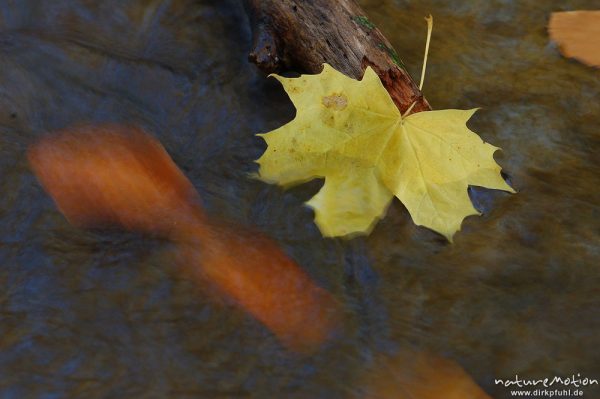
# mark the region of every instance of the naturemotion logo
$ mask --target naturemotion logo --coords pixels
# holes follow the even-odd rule
[[[495,385],[499,385],[508,388],[512,388],[510,394],[514,397],[528,397],[532,398],[553,397],[571,398],[572,397],[583,397],[584,393],[583,389],[578,389],[599,385],[598,379],[585,377],[578,373],[567,377],[557,376],[545,378],[531,379],[523,378],[516,374],[513,378],[505,379],[498,378],[494,380]],[[513,388],[528,388],[522,390]]]

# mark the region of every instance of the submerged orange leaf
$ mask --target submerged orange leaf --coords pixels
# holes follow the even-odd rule
[[[327,339],[336,328],[339,311],[338,304],[328,292],[314,283],[310,276],[282,251],[275,242],[265,236],[216,223],[207,219],[199,205],[198,195],[192,185],[177,167],[159,142],[137,128],[109,125],[97,127],[82,127],[51,134],[30,148],[28,155],[32,168],[61,211],[72,224],[82,227],[108,227],[113,226],[154,234],[174,240],[177,244],[177,253],[187,272],[192,272],[194,277],[203,278],[265,325],[289,348],[300,351],[310,351]]]
[[[404,351],[390,359],[383,359],[377,363],[375,367],[366,377],[367,392],[361,399],[491,399],[458,364],[450,360],[425,352]]]
[[[552,13],[548,28],[551,39],[557,43],[560,47],[561,52],[567,57],[576,59],[585,64],[596,67],[600,67],[600,10],[598,11],[580,11],[558,12]]]

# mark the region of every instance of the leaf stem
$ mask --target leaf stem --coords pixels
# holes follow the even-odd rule
[[[403,115],[401,115],[401,119],[402,119],[406,118],[416,104],[416,101],[414,101],[409,107]]]
[[[426,70],[427,61],[432,30],[433,26],[433,19],[431,15],[427,16],[429,17],[424,17],[427,22],[428,28],[426,44],[424,58],[422,71],[420,83],[419,88],[422,92]]]

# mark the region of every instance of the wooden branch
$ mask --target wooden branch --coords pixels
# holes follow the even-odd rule
[[[389,42],[377,28],[369,21],[364,12],[355,0],[243,0],[253,29],[254,43],[249,59],[265,72],[270,73],[291,70],[308,73],[321,73],[323,63],[327,63],[347,75],[356,79],[361,79],[367,66],[371,66],[379,76],[398,108],[404,112],[416,101],[413,112],[431,110],[430,106],[406,70],[398,55]]]

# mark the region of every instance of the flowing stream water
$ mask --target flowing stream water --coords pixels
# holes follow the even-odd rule
[[[419,77],[426,30],[423,17],[431,13],[435,21],[424,93],[435,109],[483,107],[469,124],[486,140],[504,149],[496,157],[519,193],[515,195],[474,188],[471,195],[484,216],[467,218],[452,245],[435,233],[414,225],[404,207],[396,200],[370,236],[349,241],[322,239],[310,210],[302,205],[321,187],[317,181],[286,191],[248,178],[265,144],[253,134],[273,129],[291,120],[295,111],[278,83],[263,76],[246,58],[251,46],[248,22],[239,1],[181,0],[53,0],[0,0],[0,398],[349,398],[361,392],[363,375],[377,369],[376,358],[408,348],[431,351],[458,362],[493,398],[509,397],[506,389],[494,385],[494,379],[520,375],[539,378],[578,373],[600,379],[600,183],[598,154],[600,134],[600,71],[561,57],[546,35],[550,11],[594,8],[595,1],[424,0],[362,0],[367,16],[387,35],[413,76]],[[83,231],[69,225],[31,173],[25,154],[26,148],[45,132],[84,122],[122,122],[138,124],[158,138],[200,193],[208,214],[245,226],[254,226],[272,237],[323,287],[330,291],[343,306],[346,320],[339,336],[312,356],[298,356],[284,349],[266,328],[234,305],[209,294],[174,271],[171,243],[131,233]]]

